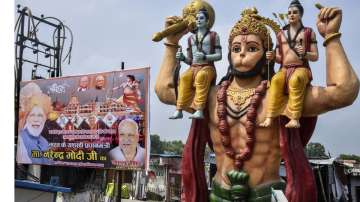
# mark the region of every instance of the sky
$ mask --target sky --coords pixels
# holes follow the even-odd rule
[[[151,40],[152,34],[162,30],[166,16],[181,15],[182,8],[190,1],[186,0],[108,0],[104,1],[94,0],[63,0],[59,1],[39,0],[16,0],[14,5],[20,4],[29,7],[34,15],[52,16],[60,19],[74,32],[74,40],[71,65],[63,64],[63,76],[76,75],[108,71],[120,70],[120,64],[124,60],[126,69],[142,67],[151,67],[150,94],[150,134],[159,134],[162,140],[179,140],[186,141],[191,122],[187,115],[181,120],[168,120],[176,108],[161,103],[155,95],[154,90],[155,79],[161,63],[164,50],[163,42],[156,43]],[[360,155],[360,133],[358,127],[360,123],[360,102],[358,98],[352,106],[320,115],[317,126],[311,141],[322,143],[333,157],[342,153]],[[342,1],[334,0],[322,0],[316,1],[310,0],[302,1],[305,10],[303,21],[304,25],[316,29],[315,23],[318,11],[314,4],[318,2],[325,6],[337,6],[343,9],[343,21],[341,30],[343,34],[341,39],[347,55],[357,74],[360,75],[360,53],[358,49],[360,44],[360,27],[356,25],[360,15],[358,11],[360,2],[353,0]],[[245,8],[255,6],[261,15],[272,18],[272,12],[281,13],[287,12],[287,8],[290,1],[280,0],[265,1],[261,0],[209,0],[208,2],[215,8],[216,18],[213,30],[219,34],[224,56],[227,55],[227,41],[230,30],[240,16],[241,11]],[[326,82],[326,72],[324,48],[322,44],[323,40],[316,31],[320,56],[319,61],[311,64],[314,79],[312,84],[324,86]],[[224,75],[227,68],[226,57],[222,61],[215,63],[219,79]],[[30,67],[24,67],[24,75],[23,80],[30,80]],[[180,43],[186,47],[186,40],[182,39]],[[14,6],[14,18],[18,17]],[[186,65],[182,65],[182,70],[187,69]],[[45,30],[45,35],[49,35]]]

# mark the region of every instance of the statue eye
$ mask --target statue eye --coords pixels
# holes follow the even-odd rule
[[[206,18],[204,16],[201,16],[197,17],[197,20],[204,20]]]
[[[232,48],[232,52],[237,53],[241,52],[241,47],[239,46],[235,46]]]
[[[257,47],[249,47],[248,50],[250,52],[255,52],[259,50]]]

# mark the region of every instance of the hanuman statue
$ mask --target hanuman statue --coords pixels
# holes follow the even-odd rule
[[[183,151],[182,172],[182,201],[191,202],[205,202],[210,200],[215,202],[246,201],[271,201],[271,189],[284,189],[288,201],[316,202],[316,188],[313,173],[305,155],[303,148],[309,140],[316,125],[317,115],[350,105],[357,97],[359,90],[359,81],[348,59],[341,43],[339,30],[342,18],[342,11],[338,8],[322,8],[318,16],[317,28],[321,36],[325,38],[327,86],[308,86],[305,90],[302,113],[301,128],[284,128],[289,119],[282,116],[276,117],[277,120],[267,127],[259,127],[258,123],[264,122],[267,117],[268,102],[270,98],[267,87],[267,80],[273,71],[273,63],[267,63],[266,52],[271,50],[272,41],[267,27],[271,27],[275,32],[279,31],[274,22],[259,15],[255,9],[243,10],[241,19],[232,27],[228,42],[228,56],[229,64],[228,71],[219,84],[210,87],[207,106],[204,110],[204,119],[193,119],[187,142]],[[157,79],[155,89],[158,99],[167,104],[176,105],[176,98],[174,84],[174,73],[177,61],[176,57],[178,50],[177,46],[166,45],[162,64]],[[207,188],[203,160],[206,143],[214,150],[216,161],[217,171],[213,179],[213,187],[209,197]],[[185,33],[179,32],[166,35],[166,43],[176,45]],[[287,177],[286,187],[279,175],[280,159],[285,161]],[[165,27],[169,27],[174,24],[174,19],[170,17],[166,19]]]

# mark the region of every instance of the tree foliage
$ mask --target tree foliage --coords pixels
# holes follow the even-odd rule
[[[161,140],[159,135],[155,134],[151,135],[150,136],[151,144],[151,148],[150,153],[155,154],[167,154],[182,155],[182,153],[184,145],[181,140],[165,141],[163,141]]]
[[[305,150],[306,156],[309,158],[328,158],[330,157],[325,154],[325,148],[322,144],[318,143],[315,143],[311,142],[306,146]]]
[[[151,146],[150,153],[157,154],[162,154],[163,152],[163,148],[162,150],[160,136],[156,134],[152,134],[154,135],[150,135]]]
[[[358,164],[359,162],[360,164],[360,156],[355,155],[353,154],[354,155],[344,154],[340,154],[339,158],[343,160],[356,160]]]

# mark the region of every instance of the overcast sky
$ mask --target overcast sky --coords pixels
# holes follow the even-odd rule
[[[160,103],[154,92],[154,83],[161,62],[164,49],[163,42],[155,43],[151,41],[152,34],[162,29],[165,17],[172,15],[181,15],[182,8],[187,4],[188,0],[106,0],[102,1],[96,0],[63,0],[59,1],[39,0],[16,0],[15,4],[29,7],[34,15],[54,16],[60,19],[71,28],[74,34],[74,43],[71,64],[63,66],[63,76],[118,70],[122,61],[125,61],[126,68],[151,66],[150,105],[150,132],[159,134],[163,140],[172,140],[179,139],[185,142],[191,121],[186,117],[182,120],[171,121],[167,118],[172,114],[175,108]],[[359,98],[352,106],[325,114],[320,116],[316,129],[311,141],[322,143],[333,156],[342,153],[360,154],[360,138],[359,125],[360,103]],[[343,10],[342,41],[350,61],[358,75],[360,74],[360,28],[357,24],[360,18],[359,1],[351,0],[343,1],[331,0],[311,1],[302,1],[305,9],[303,21],[304,25],[315,28],[316,15],[318,11],[314,6],[315,2],[319,2],[326,6],[340,6]],[[209,0],[216,12],[216,19],[213,30],[219,33],[223,51],[223,56],[227,56],[227,41],[230,29],[239,18],[241,10],[247,7],[256,6],[262,16],[272,17],[272,12],[286,12],[289,1],[281,0],[266,1],[262,0]],[[318,62],[311,64],[314,78],[313,85],[325,85],[325,57],[322,45],[323,39],[317,34],[319,44],[320,58]],[[227,60],[216,63],[218,79],[224,75],[227,67]],[[30,80],[30,68],[26,68],[24,75],[24,80]],[[182,39],[181,43],[186,47],[186,41]],[[184,64],[182,69],[187,69]]]

